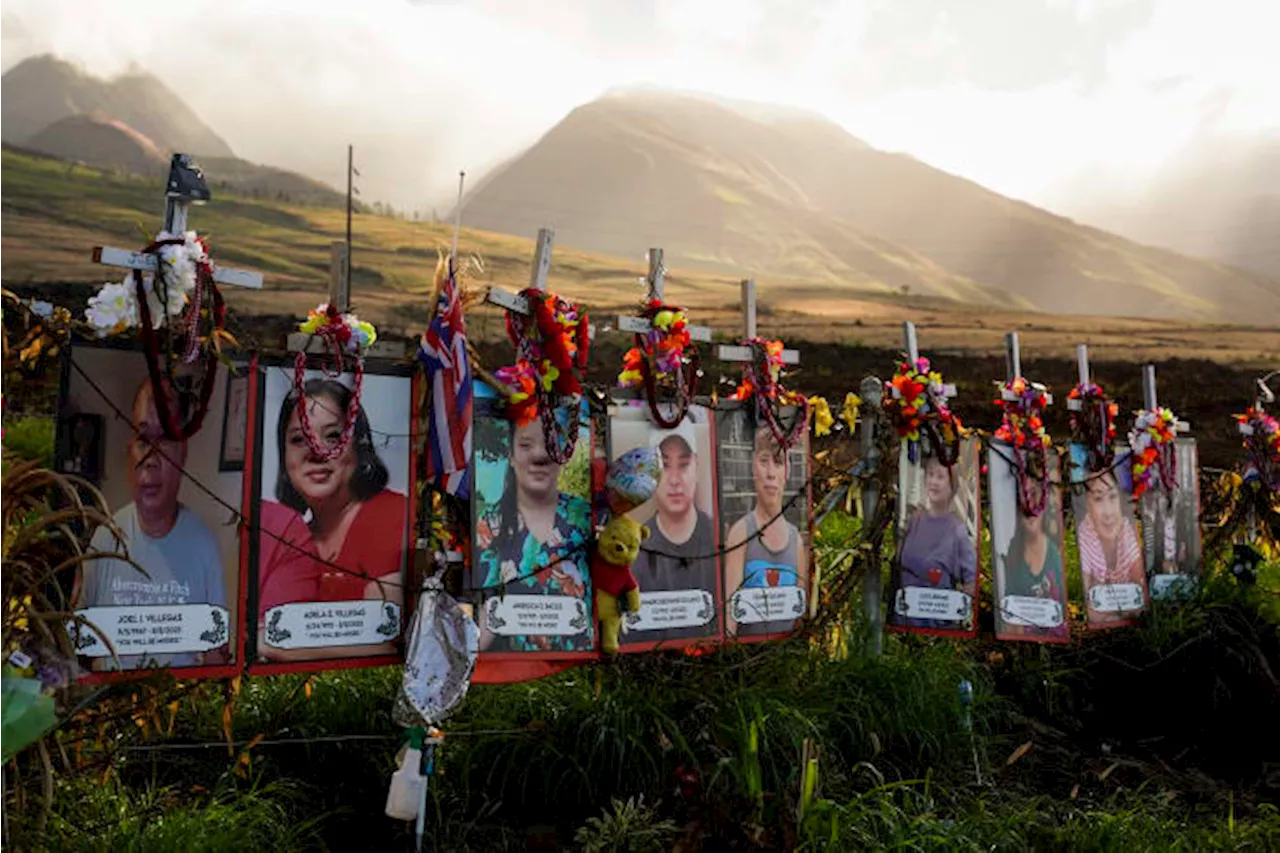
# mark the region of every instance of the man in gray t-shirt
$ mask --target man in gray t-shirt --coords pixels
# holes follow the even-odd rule
[[[714,596],[717,588],[714,524],[709,516],[696,508],[695,499],[699,460],[696,451],[693,425],[686,417],[675,429],[655,434],[655,438],[663,465],[655,501],[657,509],[654,516],[645,523],[652,531],[633,567],[643,598],[646,591],[703,590]],[[641,632],[629,637],[629,641],[647,642],[704,637],[715,632],[714,607],[708,622],[702,625]]]
[[[219,542],[202,520],[178,501],[187,449],[186,442],[167,439],[161,427],[149,381],[144,381],[135,397],[133,409],[133,434],[128,442],[129,478],[133,500],[113,516],[122,540],[104,526],[93,533],[90,549],[104,554],[123,553],[144,570],[145,576],[128,562],[108,555],[85,562],[74,597],[77,609],[92,607],[201,604],[226,605]],[[204,663],[203,653],[121,655],[120,665],[123,670],[149,665],[194,666]],[[114,667],[110,658],[96,660],[95,668],[106,669]]]

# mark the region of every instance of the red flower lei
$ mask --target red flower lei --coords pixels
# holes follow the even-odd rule
[[[641,314],[650,324],[649,331],[635,334],[635,345],[625,353],[622,371],[617,379],[620,387],[643,386],[652,417],[659,426],[669,429],[680,424],[696,391],[697,378],[700,374],[698,353],[689,332],[684,308],[664,304],[660,299],[650,299]],[[675,400],[676,413],[672,418],[665,417],[658,404],[658,387],[660,383],[670,388]]]
[[[167,285],[164,279],[165,264],[159,261],[159,249],[167,245],[180,245],[185,241],[180,237],[153,242],[142,250],[144,254],[156,255],[158,261],[153,286],[158,292],[163,312],[166,346],[162,364],[160,338],[154,326],[141,270],[132,271],[140,322],[140,334],[157,412],[165,436],[172,440],[185,440],[198,432],[207,413],[214,388],[219,359],[214,336],[225,328],[225,305],[213,277],[212,265],[206,261],[196,263],[196,283],[186,310],[184,347],[181,354],[173,352],[173,338],[168,329]],[[201,354],[200,318],[206,311],[210,321],[210,330],[204,352],[205,362],[198,390],[192,392],[184,391],[175,374],[176,364],[193,364]],[[180,421],[178,413],[171,408],[167,391],[172,392],[181,410],[185,399],[194,398],[195,408],[185,422]]]
[[[782,360],[783,344],[780,340],[768,340],[757,337],[743,342],[752,352],[752,359],[744,365],[742,379],[730,399],[743,401],[754,398],[756,414],[769,428],[777,445],[785,451],[794,446],[807,429],[809,410],[807,398],[800,393],[786,389],[781,383],[785,371]],[[781,425],[778,410],[784,406],[796,406],[801,409],[789,428],[785,429]]]
[[[1002,396],[994,401],[1003,411],[1002,422],[995,434],[996,439],[1008,443],[1013,451],[1018,483],[1018,497],[1020,508],[1025,515],[1037,517],[1044,511],[1050,486],[1049,451],[1053,443],[1044,428],[1040,412],[1048,403],[1048,392],[1041,386],[1028,382],[1024,377],[1018,377],[1001,384]],[[1032,480],[1039,482],[1038,492],[1032,493]]]
[[[902,360],[890,385],[894,391],[884,396],[882,406],[902,440],[907,442],[909,461],[917,461],[922,436],[928,440],[932,452],[949,468],[958,460],[963,426],[960,420],[948,407],[946,390],[940,374],[932,370],[929,360],[919,356],[914,364],[907,357]]]
[[[517,351],[516,367],[496,371],[500,381],[516,383],[515,394],[508,393],[508,411],[518,423],[527,423],[536,415],[541,416],[547,452],[557,464],[566,464],[574,453],[579,429],[577,410],[582,392],[580,377],[586,366],[590,346],[588,317],[585,309],[548,291],[528,288],[520,292],[530,309],[530,316],[510,311],[505,318],[508,334]],[[557,420],[556,410],[565,396],[571,398],[574,414],[563,427]]]
[[[1114,442],[1117,434],[1114,420],[1118,415],[1118,405],[1109,398],[1101,385],[1092,382],[1076,384],[1068,395],[1069,419],[1073,442],[1085,446],[1087,474],[1110,468],[1114,461]]]

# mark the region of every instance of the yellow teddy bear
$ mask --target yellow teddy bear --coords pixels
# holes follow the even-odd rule
[[[596,615],[601,625],[601,647],[606,654],[617,654],[623,613],[638,611],[640,607],[640,590],[630,567],[639,554],[641,542],[650,535],[650,529],[623,515],[613,515],[598,534],[591,569],[591,576],[594,589]]]

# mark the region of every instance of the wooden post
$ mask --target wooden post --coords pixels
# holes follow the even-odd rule
[[[531,270],[529,287],[540,291],[545,290],[551,264],[552,248],[554,241],[554,229],[545,227],[539,229],[536,241],[534,258]]]
[[[649,248],[648,253],[648,270],[647,277],[648,299],[663,299],[664,289],[665,267],[663,262],[664,253],[662,248]]]
[[[1142,378],[1144,407],[1147,411],[1156,409],[1158,404],[1157,399],[1155,368],[1155,364],[1145,364],[1142,369]]]
[[[341,312],[348,312],[350,305],[350,284],[347,274],[348,247],[344,241],[334,241],[330,243],[331,254],[330,265],[329,304],[333,305]]]
[[[1020,359],[1019,337],[1017,332],[1008,332],[1005,336],[1007,379],[1011,380],[1022,375],[1022,371]]]
[[[744,313],[744,329],[746,338],[751,339],[757,337],[757,308],[755,286],[754,280],[749,279],[741,281],[741,302]]]
[[[1076,348],[1078,376],[1078,382],[1082,385],[1088,385],[1090,382],[1090,371],[1087,345],[1083,344],[1079,344]]]
[[[914,323],[910,321],[903,322],[904,346],[910,362],[914,365],[919,357],[918,340],[917,331]]]
[[[877,543],[873,543],[864,571],[862,586],[864,611],[868,629],[867,654],[874,656],[881,655],[883,628],[881,563]],[[879,469],[880,457],[875,434],[877,419],[869,416],[862,420],[861,446],[865,478],[862,485],[863,531],[869,531],[878,523],[879,485],[876,475]],[[860,385],[860,395],[868,412],[877,411],[882,404],[883,384],[877,377],[871,376],[863,379]]]

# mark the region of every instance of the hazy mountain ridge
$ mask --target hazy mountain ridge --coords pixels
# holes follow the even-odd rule
[[[630,255],[656,244],[687,266],[786,280],[820,280],[857,288],[929,294],[978,301],[1010,299],[1048,311],[1225,319],[1280,315],[1280,283],[1266,276],[1138,244],[1003,196],[903,155],[878,151],[831,122],[801,111],[779,110],[765,117],[719,99],[647,90],[617,91],[573,111],[520,157],[513,159],[471,193],[463,206],[466,221],[480,228],[530,234],[540,225],[555,225],[559,242],[591,250]]]

